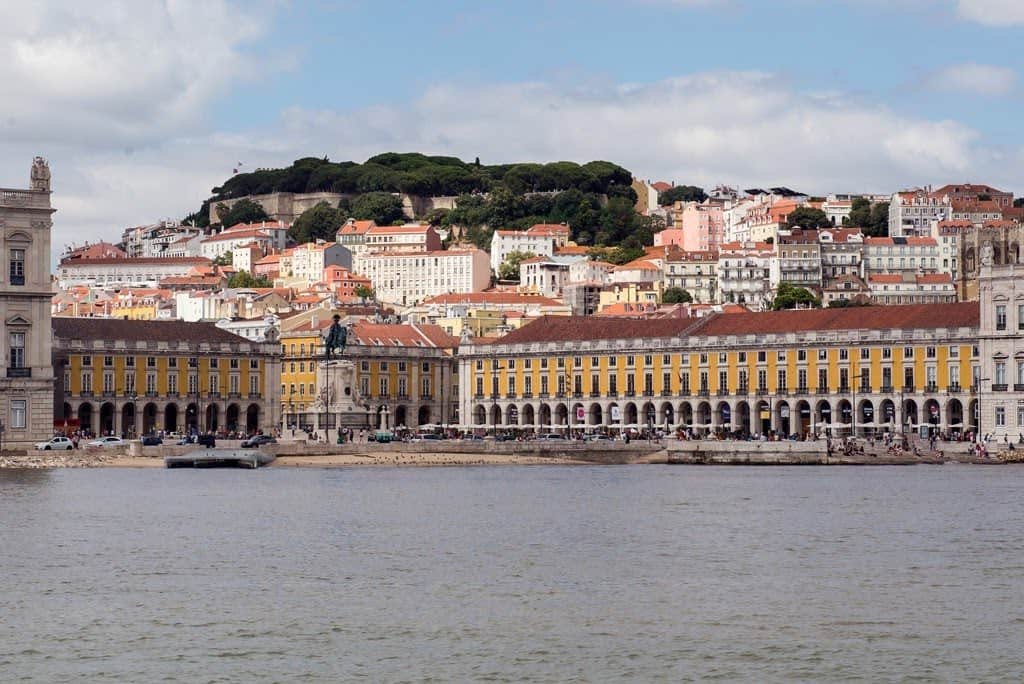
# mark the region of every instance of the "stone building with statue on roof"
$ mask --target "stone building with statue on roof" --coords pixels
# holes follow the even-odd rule
[[[3,326],[0,343],[0,443],[5,447],[25,448],[52,435],[52,408],[53,376],[51,361],[50,302],[52,295],[50,277],[51,216],[55,211],[51,206],[50,170],[44,158],[36,157],[31,165],[29,189],[0,188],[0,320]]]

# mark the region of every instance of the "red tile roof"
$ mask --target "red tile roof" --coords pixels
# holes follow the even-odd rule
[[[526,294],[511,292],[501,292],[487,291],[485,292],[461,293],[448,293],[435,296],[424,300],[421,305],[439,304],[446,305],[450,304],[493,305],[510,305],[514,304],[552,306],[563,306],[562,301],[538,295]]]
[[[155,321],[89,318],[71,318],[53,317],[52,324],[54,337],[65,340],[79,339],[85,341],[122,339],[133,341],[150,341],[176,343],[181,341],[219,343],[223,342],[236,343],[248,342],[244,338],[224,330],[211,323],[175,321]]]
[[[117,258],[110,258],[88,259],[88,265],[121,265],[126,267],[137,266],[166,265],[207,265],[212,263],[210,259],[203,257],[140,257],[131,259]],[[65,265],[63,260],[60,265]]]
[[[866,308],[850,308],[799,310],[724,315],[709,317],[694,334],[703,335],[734,335],[839,330],[934,329],[939,328],[978,327],[980,319],[979,302],[896,306],[881,306]]]
[[[682,318],[646,319],[603,317],[562,316],[542,316],[523,327],[504,336],[496,341],[502,344],[518,344],[539,342],[586,341],[603,339],[672,337],[680,334],[694,324],[694,319]]]

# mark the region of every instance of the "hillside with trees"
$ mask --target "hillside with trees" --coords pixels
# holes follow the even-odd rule
[[[480,247],[488,248],[494,228],[526,228],[536,223],[566,223],[572,228],[572,239],[582,245],[595,246],[609,245],[622,246],[634,255],[652,242],[652,234],[662,227],[660,222],[634,213],[636,194],[631,187],[632,173],[608,161],[483,165],[478,159],[471,163],[452,157],[426,155],[415,153],[386,153],[372,157],[362,164],[309,157],[296,160],[289,168],[265,169],[234,175],[212,191],[213,196],[185,220],[208,226],[208,207],[223,200],[277,192],[303,193],[326,191],[348,195],[337,206],[315,207],[296,220],[295,239],[325,236],[346,218],[369,219],[385,225],[415,218],[424,219],[442,227],[455,229],[464,239]],[[393,193],[427,196],[458,196],[457,209],[434,211],[428,216],[410,217],[402,214],[401,204]],[[256,212],[247,203],[243,209],[225,212],[224,225],[232,225],[235,216],[253,217]]]

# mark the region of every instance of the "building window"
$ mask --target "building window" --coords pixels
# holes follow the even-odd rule
[[[996,362],[995,365],[994,384],[999,385],[1006,385],[1006,362]]]
[[[135,367],[135,357],[133,356],[128,356],[126,357],[125,358],[125,366],[128,367]]]
[[[12,429],[22,429],[26,428],[27,422],[27,400],[12,400],[10,403],[10,424]]]
[[[617,367],[617,356],[610,356],[608,359],[608,367],[613,368]]]
[[[747,363],[747,354],[748,353],[740,351],[742,352],[738,352],[738,363],[743,364]]]
[[[103,377],[103,393],[109,394],[114,392],[114,376],[113,372],[104,372]]]
[[[111,356],[104,356],[104,366],[109,368],[113,366],[113,357]]]
[[[543,357],[540,361],[540,366],[542,370],[547,369],[548,369],[548,359]]]
[[[720,352],[718,358],[719,365],[720,364],[726,364],[727,362],[727,353],[725,352]]]
[[[178,366],[177,361],[178,361],[177,357],[171,357],[169,358],[168,359],[168,367],[171,368],[177,368]]]
[[[799,349],[797,353],[797,361],[807,361],[807,349]]]
[[[777,372],[777,389],[780,391],[787,391],[787,371],[784,369],[779,369]]]
[[[199,390],[198,389],[198,374],[189,374],[188,379],[188,394],[197,394]]]
[[[235,374],[231,374],[229,377],[229,393],[235,394],[239,394],[240,384],[240,379],[239,375]]]
[[[178,377],[177,373],[167,375],[168,385],[168,393],[172,395],[177,395],[178,391]]]
[[[1018,330],[1024,330],[1024,304],[1020,304],[1018,307],[1018,315],[1017,319],[1018,325]]]
[[[254,374],[249,374],[249,393],[255,395],[259,393],[259,376]]]
[[[932,359],[936,358],[937,350],[936,352],[936,347],[932,346],[928,346],[926,349],[926,358]]]
[[[379,380],[379,396],[383,397],[387,397],[389,394],[389,378],[385,377],[381,377]]]
[[[209,361],[209,368],[211,369],[215,369],[219,368],[219,359],[217,358],[211,358]]]
[[[1017,405],[1017,427],[1024,427],[1024,405]]]
[[[259,369],[259,363],[260,363],[258,359],[250,359],[250,361],[249,365],[250,369]]]
[[[998,305],[995,307],[996,319],[996,330],[1002,331],[1006,330],[1006,305]]]
[[[11,285],[25,285],[25,249],[11,249],[10,253],[9,272]]]
[[[84,372],[82,375],[82,380],[81,384],[83,393],[90,393],[93,391],[92,382],[92,372]]]
[[[81,365],[84,367],[92,367],[92,357],[87,355],[81,358]]]
[[[1006,422],[1005,417],[1005,407],[1001,406],[997,406],[995,409],[995,425],[998,427],[1005,427]]]
[[[198,366],[198,358],[196,357],[190,357],[188,360],[188,367],[193,368],[197,368]]]
[[[210,374],[208,380],[209,393],[219,393],[219,374]]]
[[[905,359],[914,359],[914,347],[905,347],[903,355]]]
[[[950,358],[959,358],[959,346],[950,346],[948,349],[948,354]]]
[[[757,354],[757,362],[762,363],[766,362],[766,357],[767,355],[765,351],[758,351]]]
[[[892,355],[892,347],[882,347],[882,359],[891,359]]]
[[[232,358],[229,362],[229,368],[235,370],[239,369],[239,360],[236,358]]]
[[[149,394],[155,394],[157,391],[157,378],[155,373],[147,373],[146,378],[146,392]]]
[[[870,360],[870,348],[866,347],[862,347],[860,350],[860,360]]]
[[[150,356],[148,357],[147,358],[147,367],[150,368],[155,368],[157,364],[156,363],[156,357]]]
[[[24,368],[26,361],[25,353],[26,339],[26,334],[23,332],[9,332],[10,359],[9,368]]]
[[[126,395],[134,395],[136,390],[135,381],[135,377],[134,372],[126,372],[124,376],[124,390]]]

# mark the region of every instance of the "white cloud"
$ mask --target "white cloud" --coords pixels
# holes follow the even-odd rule
[[[966,19],[991,26],[1006,26],[1024,24],[1024,3],[1020,0],[958,0],[957,7],[958,14]]]
[[[964,93],[975,93],[992,96],[1006,95],[1012,91],[1016,83],[1016,73],[1010,68],[970,63],[947,66],[929,75],[924,82],[925,87],[931,90]]]
[[[814,192],[851,189],[884,191],[911,184],[979,174],[988,164],[988,153],[978,146],[976,132],[960,123],[909,118],[883,108],[844,100],[835,93],[802,95],[784,81],[766,73],[702,73],[648,84],[574,90],[536,83],[477,86],[449,85],[432,87],[406,109],[382,107],[352,112],[310,111],[296,108],[285,112],[285,125],[298,149],[328,149],[332,158],[359,158],[384,150],[416,150],[481,159],[488,162],[608,159],[622,164],[642,176],[697,183],[784,184]]]

